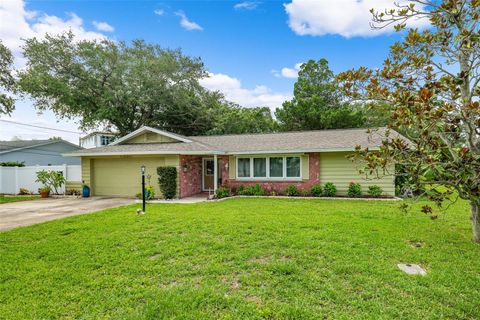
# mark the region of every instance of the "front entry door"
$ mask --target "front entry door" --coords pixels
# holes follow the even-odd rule
[[[214,159],[210,158],[204,158],[203,161],[203,191],[213,190],[214,188]],[[218,167],[220,167],[220,160],[218,160],[217,163]]]

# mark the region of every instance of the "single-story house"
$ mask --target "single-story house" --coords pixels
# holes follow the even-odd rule
[[[79,146],[61,139],[51,139],[49,140],[26,140],[4,141],[0,141],[0,162],[23,162],[27,166],[41,165],[39,166],[61,165],[65,164],[70,165],[80,165],[80,158],[65,157],[61,154],[83,149]]]
[[[377,149],[385,138],[386,129],[382,128],[372,134],[365,129],[345,129],[275,133],[207,136],[184,136],[145,126],[119,139],[107,146],[70,152],[64,155],[81,157],[82,179],[91,189],[93,195],[133,196],[141,191],[141,165],[146,166],[147,182],[155,187],[156,194],[160,194],[158,183],[157,168],[163,166],[175,166],[178,172],[178,197],[186,197],[210,190],[212,191],[223,185],[235,188],[241,185],[250,185],[261,184],[264,188],[280,193],[289,185],[294,184],[300,189],[307,189],[318,183],[334,182],[339,194],[345,194],[351,181],[360,182],[365,192],[369,185],[380,185],[386,195],[395,195],[394,176],[384,176],[378,179],[367,179],[358,173],[358,167],[345,157],[352,153],[357,145]],[[389,137],[400,136],[395,132],[391,132]]]

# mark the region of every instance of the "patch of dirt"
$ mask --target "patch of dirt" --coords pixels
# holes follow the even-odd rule
[[[407,240],[407,243],[411,246],[415,248],[420,248],[424,246],[424,245],[423,241],[415,240]]]
[[[289,261],[293,258],[291,256],[287,255],[285,256],[279,257],[281,258],[278,260],[283,261],[286,262],[284,261]]]
[[[253,295],[249,295],[245,297],[245,299],[247,302],[251,302],[256,304],[258,305],[262,304],[262,300],[258,297]]]
[[[250,259],[248,262],[253,263],[266,264],[270,261],[270,257],[268,256],[261,256],[259,257],[255,257]]]
[[[171,288],[176,287],[178,286],[178,282],[175,280],[170,281],[172,282],[160,284],[160,287],[163,288]]]
[[[162,254],[158,253],[153,255],[149,257],[148,258],[148,259],[153,260],[154,260],[160,257],[161,255]]]

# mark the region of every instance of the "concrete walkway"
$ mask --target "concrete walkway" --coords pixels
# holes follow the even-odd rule
[[[11,229],[16,227],[36,224],[65,217],[89,213],[105,209],[134,203],[134,199],[109,197],[102,197],[80,198],[67,197],[63,198],[51,198],[35,200],[0,204],[0,231]]]

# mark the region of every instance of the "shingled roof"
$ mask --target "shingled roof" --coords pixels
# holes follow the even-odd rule
[[[382,141],[387,138],[387,128],[380,128],[369,133],[367,129],[346,129],[303,131],[275,133],[204,136],[193,136],[185,137],[188,141],[161,143],[152,143],[130,144],[128,142],[96,148],[76,151],[65,155],[78,156],[114,155],[135,154],[251,154],[274,153],[313,152],[352,151],[357,145],[374,149],[379,147]],[[389,138],[403,137],[395,131],[390,131]]]

